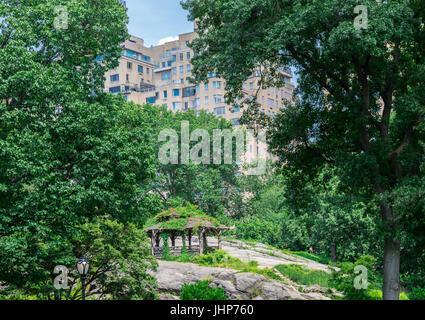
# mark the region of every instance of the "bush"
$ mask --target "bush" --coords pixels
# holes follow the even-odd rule
[[[382,291],[378,289],[373,289],[375,290],[367,290],[366,293],[366,298],[368,298],[364,300],[381,300],[383,299],[383,295]],[[404,292],[400,292],[399,299],[402,300],[409,300],[409,297]]]
[[[335,264],[335,266],[339,267],[341,271],[333,271],[332,274],[331,285],[344,294],[344,299],[349,300],[371,300],[373,298],[377,298],[377,290],[379,291],[380,287],[378,284],[378,278],[376,274],[376,259],[372,256],[366,255],[361,257],[354,263],[347,262]],[[367,277],[368,285],[367,289],[356,289],[354,286],[354,282],[359,273],[355,273],[355,268],[358,266],[365,266],[368,272]]]
[[[224,289],[212,287],[208,287],[211,282],[212,281],[206,280],[202,281],[198,281],[194,284],[183,284],[182,289],[180,296],[180,300],[228,300],[226,295]]]
[[[310,285],[317,284],[323,287],[329,287],[329,283],[332,276],[324,271],[320,270],[310,270],[301,265],[291,264],[285,265],[279,265],[275,267],[276,269],[291,280],[304,285]]]
[[[276,246],[281,244],[280,234],[281,230],[280,226],[274,222],[262,219],[258,217],[252,216],[248,216],[237,222],[235,232],[237,237],[241,239],[250,239],[267,244]]]
[[[412,300],[425,300],[425,288],[417,287],[416,287],[412,289],[412,293],[409,295],[409,299]]]

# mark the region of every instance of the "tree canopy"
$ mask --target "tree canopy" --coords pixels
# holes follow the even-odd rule
[[[382,2],[371,0],[362,2],[368,9],[368,27],[360,30],[354,26],[356,1],[316,0],[234,0],[230,1],[210,0],[183,0],[183,7],[190,11],[190,17],[197,22],[198,37],[191,45],[198,54],[193,60],[195,77],[199,81],[206,80],[207,74],[212,71],[226,80],[227,99],[232,101],[243,96],[242,84],[256,70],[262,70],[261,86],[284,86],[279,71],[284,67],[294,67],[299,75],[297,104],[288,104],[271,125],[268,135],[271,151],[279,156],[282,167],[293,172],[299,172],[304,176],[313,178],[325,164],[337,168],[343,188],[353,194],[368,195],[379,203],[380,210],[376,210],[376,216],[381,218],[384,243],[384,274],[383,291],[384,299],[399,299],[399,270],[400,240],[412,225],[423,231],[425,226],[422,180],[424,176],[425,100],[424,88],[425,70],[425,30],[424,26],[425,4],[421,0],[390,1]],[[251,123],[256,121],[255,99],[249,99],[254,107],[249,109]],[[415,214],[398,204],[416,202]],[[417,247],[418,255],[423,250]]]

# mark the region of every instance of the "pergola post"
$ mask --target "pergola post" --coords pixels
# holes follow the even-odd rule
[[[175,233],[176,232],[172,231],[170,236],[172,248],[174,249],[175,245]]]
[[[188,249],[191,250],[192,238],[192,231],[193,230],[189,229],[188,234]]]
[[[199,250],[200,250],[199,252],[202,256],[204,249],[204,244],[203,239],[204,233],[204,229],[200,229],[199,234]]]
[[[221,250],[221,240],[222,230],[219,230],[218,235],[218,249]]]
[[[207,233],[205,229],[202,236],[202,242],[204,247],[205,244],[205,249],[206,249],[208,248],[207,237],[206,238]]]
[[[158,248],[160,245],[160,236],[158,231],[156,231],[155,234],[155,246]]]
[[[151,253],[154,257],[154,231],[152,231],[150,235],[151,241]]]

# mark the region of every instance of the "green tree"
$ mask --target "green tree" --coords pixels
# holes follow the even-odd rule
[[[127,223],[143,224],[145,217],[156,210],[155,196],[145,194],[145,186],[154,175],[154,132],[149,125],[150,120],[137,105],[127,104],[122,96],[113,96],[102,93],[105,71],[116,66],[121,52],[120,45],[128,35],[126,10],[117,0],[57,1],[39,0],[21,1],[9,0],[0,2],[0,258],[0,282],[31,293],[51,289],[53,272],[55,265],[74,265],[77,257],[70,244],[80,225],[91,222],[101,216]],[[67,30],[54,28],[55,5],[66,5],[68,12]]]
[[[224,152],[222,152],[222,160],[220,164],[215,164],[213,160],[213,131],[218,129],[233,132],[232,124],[224,119],[216,117],[214,114],[201,111],[198,114],[192,110],[175,113],[156,107],[152,107],[156,110],[159,121],[156,126],[158,133],[165,129],[170,129],[175,131],[178,136],[178,164],[164,164],[159,161],[157,163],[157,178],[155,182],[154,189],[162,198],[165,204],[168,202],[168,198],[178,198],[197,205],[204,211],[213,216],[222,215],[237,184],[237,173],[239,168],[237,164],[236,154],[235,139],[233,139],[232,148],[233,159],[230,165],[224,163]],[[208,131],[210,148],[209,163],[196,164],[191,159],[188,164],[182,164],[182,140],[181,136],[182,132],[182,122],[187,122],[189,126],[189,133],[191,134],[196,130],[202,129]],[[191,141],[189,145],[191,150],[201,139],[195,141]],[[158,150],[164,146],[164,143],[158,143]],[[224,142],[222,142],[221,147],[224,151]]]
[[[156,280],[154,276],[147,274],[147,270],[155,270],[157,266],[156,260],[150,253],[151,248],[149,239],[144,231],[136,225],[131,223],[125,224],[110,220],[103,217],[92,222],[81,225],[73,235],[71,247],[75,256],[84,256],[90,259],[90,273],[86,281],[88,298],[92,294],[101,299],[107,298],[118,299],[154,299],[158,296],[155,291],[156,285]],[[66,296],[70,299],[79,299],[81,295],[81,288],[73,265],[69,265],[70,270],[74,269],[74,282],[69,283],[69,289]]]
[[[425,33],[424,26],[425,4],[422,0],[378,2],[374,0],[362,1],[368,8],[368,29],[358,29],[354,26],[356,1],[315,0],[311,1],[290,0],[185,0],[182,6],[190,11],[190,17],[197,22],[199,38],[192,42],[192,47],[198,54],[193,61],[196,81],[206,81],[208,72],[212,71],[226,80],[227,99],[232,101],[243,96],[242,83],[259,68],[262,72],[260,86],[283,86],[279,70],[285,66],[293,66],[298,69],[300,98],[294,106],[289,104],[275,120],[269,133],[271,151],[280,157],[281,163],[294,171],[302,171],[305,176],[314,176],[325,163],[338,167],[341,181],[351,193],[361,192],[372,195],[379,201],[380,211],[375,213],[381,220],[384,240],[383,299],[398,299],[400,290],[399,276],[401,232],[407,229],[403,220],[423,228],[424,206],[419,206],[416,216],[404,211],[398,211],[394,204],[404,200],[396,191],[408,181],[423,179],[424,170],[420,166],[424,161],[424,125]],[[411,184],[411,198],[423,198],[423,187]],[[258,110],[256,103],[252,101],[248,119],[254,121]]]

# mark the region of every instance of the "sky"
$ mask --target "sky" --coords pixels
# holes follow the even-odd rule
[[[129,21],[128,28],[130,34],[142,38],[145,42],[145,46],[157,45],[174,40],[180,34],[193,32],[193,22],[187,20],[188,12],[181,7],[180,0],[126,0],[126,4],[128,9]],[[297,85],[298,76],[292,69],[294,76],[292,82]]]
[[[130,34],[137,36],[145,40],[145,46],[156,45],[173,39],[169,37],[176,37],[180,34],[191,32],[193,32],[193,23],[187,20],[188,12],[183,9],[180,4],[180,0],[126,0],[126,4],[128,9],[129,21],[128,29]]]

